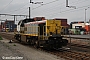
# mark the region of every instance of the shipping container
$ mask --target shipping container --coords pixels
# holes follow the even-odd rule
[[[13,32],[14,30],[15,27],[16,29],[16,24],[15,26],[14,21],[12,21],[6,20],[5,22],[1,22],[1,31],[6,32]]]
[[[66,35],[70,33],[69,32],[68,28],[64,26],[65,27],[62,27],[61,33],[62,35]]]
[[[73,24],[84,23],[84,21],[79,21],[77,22],[71,22],[70,25],[70,29],[72,29],[72,26]]]
[[[77,28],[80,27],[78,28],[85,27],[85,24],[83,23],[74,23],[76,24],[72,24],[72,28]]]
[[[69,33],[75,35],[77,35],[81,34],[80,31],[81,33],[80,29],[69,29]]]
[[[1,22],[1,31],[4,32],[5,32],[5,22]]]
[[[90,30],[90,25],[85,25],[85,28],[88,33]]]
[[[66,27],[70,26],[67,24],[67,19],[57,18],[54,19],[56,20],[60,20],[61,22],[61,26],[68,26]]]
[[[45,17],[34,17],[35,22],[36,21],[45,20]]]

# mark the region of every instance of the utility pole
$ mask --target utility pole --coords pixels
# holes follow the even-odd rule
[[[33,2],[30,0],[30,4],[31,3]]]
[[[86,23],[86,12],[88,8],[90,8],[89,6],[86,10],[85,8],[85,25]]]
[[[15,14],[14,16],[14,24],[15,22]]]
[[[30,0],[30,3],[33,4],[42,4],[44,2],[32,2],[32,0]],[[31,16],[31,10],[29,6],[29,20]]]
[[[85,26],[86,24],[86,10],[88,9],[85,9]]]
[[[29,20],[30,18],[30,11],[31,11],[29,6]]]
[[[68,0],[66,0],[66,7],[70,7],[68,5]]]

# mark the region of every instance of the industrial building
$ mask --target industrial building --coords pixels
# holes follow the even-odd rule
[[[82,31],[83,33],[84,34],[89,34],[90,32],[90,23],[88,22],[85,23],[84,21],[79,21],[77,22],[71,22],[70,25],[70,29],[69,29],[72,33],[73,34],[81,34]]]
[[[1,32],[13,32],[14,30],[15,27],[16,29],[16,24],[13,22],[15,21],[7,20],[3,22],[1,22],[0,29]]]

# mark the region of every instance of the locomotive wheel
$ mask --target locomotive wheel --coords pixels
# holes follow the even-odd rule
[[[16,36],[13,37],[16,39]]]
[[[63,46],[66,46],[68,42],[68,40],[64,39],[63,39],[62,43],[63,41]]]
[[[21,42],[21,37],[18,37],[18,41]]]
[[[34,47],[37,48],[39,48],[39,42],[37,41],[35,41]]]
[[[18,39],[19,40],[21,40],[20,36]]]
[[[31,45],[34,45],[35,43],[35,41],[33,40],[31,40]]]
[[[31,45],[30,42],[29,38],[28,40],[27,38],[26,42]]]

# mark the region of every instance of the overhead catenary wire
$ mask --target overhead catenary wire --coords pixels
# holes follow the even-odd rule
[[[49,2],[45,4],[42,5],[46,5],[52,3],[56,1],[58,1],[59,0],[55,0],[55,1]],[[18,9],[13,12],[20,10]],[[88,0],[86,0],[86,1],[87,1]]]
[[[77,11],[77,10],[81,10],[84,9],[85,7],[90,7],[90,5],[79,7],[77,9],[69,9],[69,10],[61,11],[61,12],[52,13],[52,14],[50,14],[50,16],[55,15],[55,14],[66,13],[66,12],[69,12],[72,13],[73,12],[74,13],[73,11],[75,11],[76,10]],[[72,11],[72,12],[71,12]]]
[[[45,4],[43,4],[39,6],[32,9],[32,10],[36,10],[38,8],[48,4],[50,4],[59,0],[52,1]],[[22,7],[16,10],[14,10],[13,12],[16,12],[17,11],[17,12],[20,11],[20,9],[22,9],[26,5],[22,6]],[[76,2],[76,3],[81,3],[76,1],[72,2],[74,4]],[[81,1],[81,2],[88,1],[88,0]],[[60,7],[62,3],[60,4]],[[60,9],[62,9],[61,7]],[[71,4],[71,3],[70,4]],[[27,4],[26,4],[27,5]],[[58,5],[57,5],[58,6]],[[58,7],[57,7],[58,8]],[[53,9],[53,8],[52,8]],[[20,13],[21,13],[21,12]]]
[[[51,4],[51,2],[44,4],[34,8],[32,9],[34,10],[43,6],[49,4]],[[80,3],[85,1],[89,1],[87,0],[85,0],[80,2],[76,1],[70,3],[70,4],[74,4],[76,2],[76,3]],[[51,7],[56,7],[59,6],[59,7],[64,5],[62,4],[65,3],[64,1],[63,3],[59,3],[61,4],[56,6],[55,5]],[[57,1],[52,1],[52,3],[58,1],[56,0]],[[50,7],[49,6],[49,8],[50,8]],[[52,9],[53,9],[54,8],[52,8]]]
[[[22,12],[22,14],[26,12],[26,11],[24,11],[28,9],[28,7],[25,9],[24,9],[17,14],[21,14]],[[27,13],[28,13],[29,12],[27,12]]]
[[[48,10],[45,11],[47,12],[40,11],[41,13],[45,13],[51,11],[49,8]],[[54,9],[55,8],[57,9],[59,6],[57,7],[51,8]],[[74,2],[73,4],[78,3],[80,2]],[[39,5],[42,7],[42,6],[46,6],[44,5]],[[23,11],[19,13],[24,13],[24,11]],[[63,10],[64,7],[60,8]],[[35,9],[33,10],[37,10],[37,8]],[[17,11],[18,13],[18,8]],[[47,5],[49,4],[45,4]],[[38,9],[39,8],[40,8],[39,6]],[[56,0],[56,1],[57,1],[58,0]],[[86,0],[86,1],[87,1],[88,0]],[[82,1],[81,0],[81,2],[82,2]],[[63,4],[63,3],[62,2],[62,4]],[[80,3],[80,4],[81,4],[82,3]],[[61,5],[61,4],[60,3],[60,5]],[[21,8],[20,7],[20,9],[21,9]],[[20,11],[20,10],[19,9],[19,11]],[[15,11],[14,10],[14,12],[15,12]],[[26,12],[26,11],[25,10],[25,12]],[[57,12],[56,11],[56,13],[57,13]],[[51,15],[51,14],[50,13],[50,15]]]
[[[23,10],[23,7],[29,4],[27,3],[25,4],[19,8],[15,10],[9,11],[7,12],[11,14],[11,12],[15,12],[13,13],[20,11],[20,9]],[[3,16],[4,19],[6,16]],[[13,0],[9,3],[10,4]]]
[[[68,13],[73,13],[76,11],[80,10],[84,10],[85,7],[90,7],[90,5],[85,6],[79,7],[76,9],[70,9],[59,12],[57,12],[50,14],[47,13],[46,16],[52,16],[63,13],[70,12]],[[73,11],[74,11],[74,12],[73,12]]]
[[[22,10],[24,7],[25,6],[29,4],[27,3],[25,4],[19,8],[15,10],[9,11],[10,12],[16,12]]]
[[[13,12],[20,11],[20,9],[23,9],[21,8],[24,7],[26,5],[27,5],[27,3],[23,6],[20,8],[19,9],[12,11],[9,12]],[[55,1],[49,2],[45,4],[42,5],[46,5],[52,3],[56,1],[58,1],[59,0],[55,0]],[[33,11],[35,9],[34,7]],[[60,5],[61,5],[61,4],[60,3]]]
[[[81,4],[83,2],[90,1],[88,0],[81,1],[79,0],[81,2],[76,1],[69,3],[71,4],[75,4],[75,5],[79,3]]]
[[[59,0],[56,0],[51,2],[49,2],[40,6],[43,6],[54,2]],[[23,10],[22,12],[19,12],[19,13],[24,13],[23,11],[24,11],[25,9],[24,10],[22,9]],[[48,10],[44,10],[48,12],[50,12],[48,10],[50,10],[49,8]],[[32,10],[35,10],[35,8],[32,9]],[[18,12],[18,9],[16,11],[13,12],[16,12],[17,11]],[[28,4],[25,4],[24,6]],[[43,13],[42,11],[39,11]],[[18,8],[21,9],[23,6],[21,8]],[[60,5],[61,6],[62,3]],[[61,7],[60,9],[62,9]],[[75,0],[74,3],[75,3]],[[59,7],[59,6],[57,8]],[[53,10],[53,8],[52,9]],[[85,0],[84,0],[85,1]],[[77,2],[77,1],[76,1]],[[82,1],[81,1],[82,2]],[[79,3],[79,2],[78,2]],[[26,12],[25,13],[26,13]]]
[[[57,1],[59,0],[55,0],[50,2],[49,2],[45,4],[42,4],[39,6],[32,9],[32,10],[36,9],[40,7],[42,7],[42,5],[44,6],[45,5],[56,2]],[[26,12],[25,11],[25,13],[26,13]]]
[[[42,13],[43,14],[47,12],[48,15],[48,12],[52,11],[52,10],[55,11],[56,9],[55,7],[51,9],[41,10],[40,13]],[[86,0],[82,1],[81,1],[77,3],[76,6],[78,3],[82,4],[80,2],[84,2]],[[61,7],[63,8],[59,8],[63,10],[63,9],[67,7]],[[58,5],[57,9],[58,7],[59,7]],[[39,13],[39,11],[37,12]],[[87,0],[87,1],[88,1],[89,0]],[[76,0],[76,2],[77,2],[77,1]],[[73,3],[74,3],[74,2],[73,1]],[[53,12],[52,12],[52,13],[53,13]]]
[[[45,4],[43,4],[37,7],[33,8],[33,10],[43,6],[49,4],[53,3],[54,2],[58,1],[60,0],[55,0],[50,2],[49,2]]]
[[[12,0],[3,8],[2,9],[1,11],[0,9],[0,13],[2,11],[7,7],[14,1]]]

